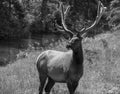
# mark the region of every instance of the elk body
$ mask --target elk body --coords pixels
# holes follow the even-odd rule
[[[52,50],[48,50],[41,53],[38,57],[36,63],[37,61],[37,68],[39,75],[40,83],[39,90],[39,94],[43,94],[42,93],[45,86],[45,92],[48,94],[49,94],[52,87],[54,86],[55,82],[66,83],[70,94],[74,94],[75,91],[78,85],[78,83],[83,74],[83,63],[84,59],[82,45],[82,41],[84,33],[86,33],[90,30],[94,28],[95,26],[99,21],[105,9],[101,2],[99,2],[98,7],[98,11],[97,16],[95,21],[90,27],[82,29],[81,32],[76,33],[78,34],[74,34],[71,30],[67,29],[66,25],[65,24],[65,18],[68,11],[70,7],[68,6],[65,12],[63,10],[63,5],[64,4],[60,3],[60,8],[62,23],[62,27],[58,26],[56,27],[59,27],[60,30],[61,28],[65,31],[70,34],[71,38],[67,46],[68,50],[67,52],[64,52]],[[46,81],[47,79],[48,79],[47,84]],[[46,82],[46,85],[45,84]]]

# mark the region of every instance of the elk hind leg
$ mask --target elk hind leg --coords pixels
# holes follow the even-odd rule
[[[74,81],[76,82],[68,82],[67,85],[68,89],[70,93],[70,94],[74,94],[76,89],[78,85],[78,82]]]
[[[47,85],[46,83],[45,90],[46,94],[50,94],[50,92],[55,83],[55,81],[49,77],[48,80]]]
[[[43,89],[47,78],[47,75],[39,75],[40,83],[39,90],[39,94],[42,94],[43,93]]]

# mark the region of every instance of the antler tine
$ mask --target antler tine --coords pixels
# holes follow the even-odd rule
[[[102,1],[99,1],[98,6],[97,14],[96,19],[93,24],[89,27],[88,28],[84,28],[81,30],[81,34],[83,34],[87,32],[92,29],[97,25],[101,18],[106,9],[106,7],[104,7],[104,5],[100,2]]]
[[[65,23],[66,16],[70,8],[70,6],[67,7],[65,12],[64,13],[63,7],[63,3],[60,3],[61,11],[61,16],[63,29],[67,32],[73,35],[75,34],[70,30],[68,29]]]
[[[61,2],[59,2],[59,9],[61,16],[61,18],[62,26],[58,25],[56,21],[55,20],[55,25],[57,28],[56,27],[57,30],[65,33],[65,31],[70,34],[71,38],[74,34],[71,30],[67,29],[67,27],[65,23],[65,20],[68,12],[70,8],[70,6],[66,6],[68,7],[66,9],[64,13],[63,3]]]
[[[67,13],[68,13],[70,9],[70,5],[68,5],[64,13],[65,14],[64,17],[66,20]]]

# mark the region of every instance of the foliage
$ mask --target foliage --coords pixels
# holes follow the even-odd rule
[[[23,17],[24,19],[24,11],[21,6],[17,0],[1,0],[0,3],[0,14],[1,12],[0,17],[0,37],[5,38],[13,37],[17,36],[18,37],[24,33],[25,32],[21,32],[23,31],[23,28],[25,24]]]
[[[67,5],[68,3],[72,6],[66,20],[66,23],[69,29],[70,28],[72,30],[76,29],[78,31],[85,26],[89,26],[95,19],[97,11],[97,1],[93,0],[68,0],[70,1],[63,0],[64,4]],[[57,11],[58,5],[58,0],[50,0],[48,3],[48,0],[44,0],[43,2],[42,0],[41,7],[41,15],[33,22],[31,26],[34,26],[32,27],[31,28],[32,32],[35,32],[33,31],[40,33],[44,32],[48,32],[48,31],[52,32],[56,31],[53,29],[55,28],[53,24],[54,24],[53,22],[55,21],[53,21],[55,18],[60,25],[61,21],[60,12]],[[107,2],[108,3],[111,1]],[[40,25],[37,25],[38,24]],[[48,24],[50,25],[47,25]]]
[[[24,36],[30,32],[33,34],[36,33],[40,34],[43,33],[56,33],[56,29],[54,25],[54,20],[56,20],[59,25],[61,25],[61,21],[60,12],[58,11],[59,5],[59,3],[58,3],[60,0],[10,0],[1,0],[0,3],[0,13],[1,11],[0,18],[0,37],[5,38],[15,37],[19,37]],[[69,4],[71,5],[71,8],[67,16],[66,23],[68,28],[74,31],[75,28],[78,32],[79,31],[84,27],[87,27],[91,25],[95,19],[97,12],[97,4],[98,0],[61,0],[64,3],[65,7]],[[119,6],[115,5],[119,3],[119,0],[101,0],[102,2],[108,9],[104,16],[102,18],[100,22],[94,31],[88,33],[88,35],[94,35],[100,33],[101,33],[101,31],[107,32],[105,31],[108,30],[112,27],[115,26],[119,26]]]
[[[119,29],[120,27],[120,23],[119,25],[120,21],[120,1],[118,0],[113,0],[111,3],[110,8],[110,12],[108,17],[109,21],[109,26],[113,28],[114,29]]]

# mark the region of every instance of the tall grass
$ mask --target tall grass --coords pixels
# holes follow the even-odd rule
[[[98,36],[95,37],[95,39],[84,39],[83,41],[84,59],[84,74],[82,78],[80,79],[78,89],[77,87],[76,94],[120,94],[120,48],[120,33],[116,32],[118,33],[110,34],[102,34]],[[41,52],[41,50],[34,50],[32,52],[31,50],[26,58],[21,58],[17,60],[12,64],[10,64],[5,67],[0,67],[0,94],[38,94],[39,82],[38,73],[36,68],[36,64],[35,62],[37,57]],[[68,94],[68,90],[66,86],[66,84],[62,84],[56,83],[54,87],[51,92],[51,94]],[[66,51],[65,46],[65,42],[62,42],[53,47],[52,46],[45,49],[54,49],[57,50]],[[42,50],[43,52],[44,50],[44,49]]]

